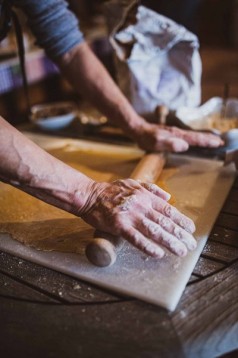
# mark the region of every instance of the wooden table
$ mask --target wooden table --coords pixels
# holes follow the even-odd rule
[[[2,252],[0,254],[0,356],[10,358],[14,357],[55,358],[66,357],[99,358],[103,357],[126,358],[141,357],[145,358],[160,357],[213,358],[238,348],[238,179],[236,181],[219,216],[201,257],[196,266],[176,311],[172,313],[158,307],[131,298],[119,296],[62,274],[26,261]]]

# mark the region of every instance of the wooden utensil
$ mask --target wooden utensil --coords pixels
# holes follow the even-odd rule
[[[160,105],[156,107],[155,114],[157,121],[158,119],[158,124],[162,125],[166,125],[167,119],[169,112],[169,108],[167,106],[163,105]]]
[[[107,233],[103,233],[103,237],[96,237],[87,245],[85,253],[89,261],[95,265],[101,267],[105,267],[111,265],[116,261],[117,255],[123,246],[125,242],[124,238],[118,237],[114,237]],[[165,164],[165,153],[149,153],[144,155],[132,173],[130,178],[136,180],[140,180],[144,182],[148,182],[152,183],[155,182],[161,173]],[[98,236],[96,231],[94,236]]]

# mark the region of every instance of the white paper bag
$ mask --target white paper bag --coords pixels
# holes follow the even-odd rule
[[[174,110],[181,106],[192,107],[199,105],[201,96],[201,62],[199,52],[199,43],[197,37],[182,26],[167,18],[143,6],[138,6],[137,2],[134,2],[125,8],[120,9],[120,2],[114,1],[112,6],[117,6],[117,18],[120,12],[120,20],[111,18],[109,22],[118,21],[111,32],[110,41],[115,52],[118,83],[120,87],[138,113],[148,118],[152,117],[158,105],[165,105]]]

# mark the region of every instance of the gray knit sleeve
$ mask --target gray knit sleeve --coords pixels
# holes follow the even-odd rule
[[[54,58],[64,54],[75,46],[83,41],[83,35],[79,29],[79,24],[76,17],[68,8],[67,2],[63,0],[13,0],[13,5],[21,9],[27,15],[29,26],[36,38],[38,45],[44,48],[46,52],[50,57]]]

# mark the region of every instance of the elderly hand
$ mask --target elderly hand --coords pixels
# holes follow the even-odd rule
[[[187,130],[183,130],[176,127],[170,127],[166,126],[147,123],[144,122],[134,133],[134,138],[140,147],[145,150],[150,151],[164,151],[181,152],[186,151],[190,146],[196,146],[214,148],[218,147],[224,144],[222,140],[219,136],[208,133],[199,132]]]
[[[124,238],[137,248],[149,255],[161,259],[164,255],[163,247],[166,248],[177,256],[185,256],[188,251],[196,248],[196,241],[192,235],[195,230],[195,226],[192,220],[182,214],[174,207],[170,205],[167,201],[170,195],[154,184],[140,183],[132,179],[127,179],[123,180],[118,180],[112,183],[94,183],[90,192],[90,196],[85,204],[77,214],[81,216],[85,221],[101,231],[110,233],[115,236],[119,236]]]

